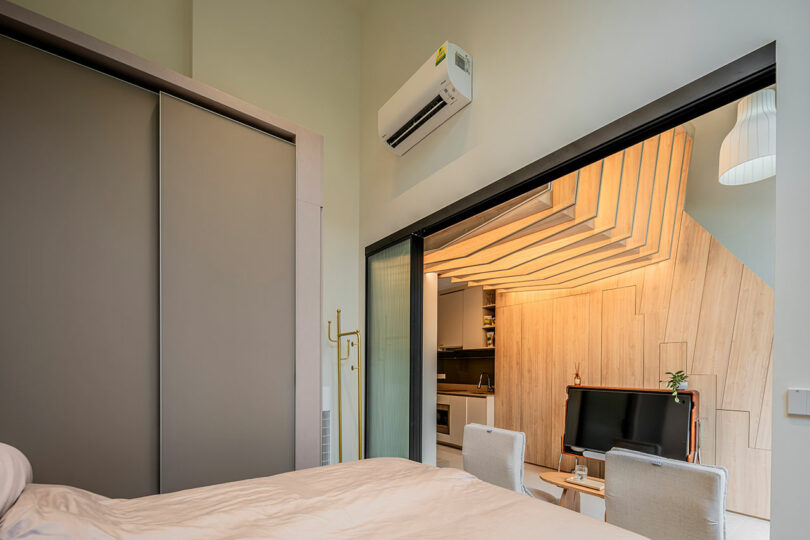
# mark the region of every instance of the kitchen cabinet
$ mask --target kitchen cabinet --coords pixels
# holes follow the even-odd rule
[[[492,394],[475,397],[443,394],[439,393],[437,397],[437,406],[448,406],[448,419],[449,433],[437,432],[437,442],[444,443],[459,447],[463,445],[463,436],[464,426],[470,423],[475,423],[492,426],[494,422],[494,398]]]
[[[439,348],[459,348],[463,346],[464,293],[464,291],[461,290],[439,295],[438,302],[438,323],[437,342]]]
[[[475,423],[483,425],[487,425],[487,397],[468,397],[466,401],[467,411],[466,420],[466,424]]]
[[[450,434],[451,442],[461,447],[463,440],[463,431],[466,424],[466,402],[467,398],[462,396],[450,396]]]
[[[486,331],[483,327],[485,294],[482,286],[470,287],[440,294],[438,301],[438,345],[440,349],[456,348],[471,349],[477,349],[486,347]]]
[[[485,332],[483,329],[483,303],[484,293],[482,285],[475,287],[469,287],[463,290],[464,300],[462,332],[462,345],[464,349],[476,349],[485,347]]]

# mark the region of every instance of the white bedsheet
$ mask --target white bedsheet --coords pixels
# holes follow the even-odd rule
[[[339,539],[396,538],[530,538],[607,540],[641,538],[634,534],[544,501],[537,500],[483,482],[460,470],[435,468],[400,459],[384,458],[337,465],[135,499],[110,499],[72,487],[30,484],[0,522],[0,538],[182,538],[332,538]]]

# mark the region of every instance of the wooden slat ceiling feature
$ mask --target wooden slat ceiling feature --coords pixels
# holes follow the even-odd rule
[[[679,126],[581,169],[555,182],[555,192],[559,183],[576,175],[578,184],[572,219],[537,230],[547,217],[499,239],[487,238],[477,240],[477,250],[460,257],[447,251],[464,243],[469,251],[478,237],[494,232],[498,227],[481,234],[467,234],[464,239],[430,253],[433,262],[426,263],[426,271],[438,272],[440,276],[492,289],[515,291],[528,290],[567,289],[668,259],[681,222],[692,139],[685,126]]]
[[[688,134],[683,138],[682,151],[678,156],[678,133],[673,146],[673,165],[670,169],[681,172],[677,175],[678,181],[668,192],[675,193],[674,197],[668,197],[659,236],[660,242],[659,247],[652,253],[648,253],[653,249],[646,246],[634,257],[621,256],[613,257],[603,262],[598,269],[562,283],[549,285],[530,281],[509,284],[505,286],[486,286],[485,288],[496,289],[513,292],[575,288],[596,281],[669,259],[673,252],[673,246],[677,245],[685,198],[687,176],[692,144],[692,139]]]
[[[494,279],[480,280],[478,284],[487,286],[500,285],[505,288],[511,283],[540,280],[555,278],[551,283],[561,283],[602,268],[643,257],[657,249],[660,227],[663,222],[664,207],[668,192],[671,199],[669,167],[672,156],[675,129],[649,139],[644,142],[639,170],[639,187],[633,223],[633,234],[623,244],[609,245],[573,259],[569,259],[560,263],[546,260],[538,262],[550,262],[551,264],[533,264],[531,269],[537,271],[524,275],[500,276]],[[644,246],[649,246],[643,255],[638,253]]]
[[[426,253],[449,246],[469,236],[475,236],[499,227],[542,212],[552,207],[552,184],[547,184],[471,217],[432,235],[425,239],[425,249]]]
[[[426,271],[439,273],[443,276],[458,276],[472,273],[468,267],[479,266],[480,271],[491,270],[488,265],[518,251],[530,248],[534,251],[541,249],[552,251],[559,248],[561,243],[569,244],[579,240],[593,229],[593,222],[597,215],[602,182],[602,161],[584,167],[577,172],[578,182],[575,202],[573,208],[574,216],[572,220],[515,238],[509,238],[482,249],[468,256],[447,260],[447,257],[441,257],[442,262],[426,265]]]
[[[626,240],[631,236],[638,191],[642,144],[640,143],[624,151],[615,154],[604,160],[603,173],[603,187],[607,187],[600,196],[598,215],[595,219],[591,236],[565,245],[553,253],[541,251],[537,257],[531,258],[531,250],[523,250],[497,262],[498,264],[505,263],[506,269],[467,275],[461,279],[480,284],[510,276],[523,276],[556,264],[579,259],[612,244],[622,249]],[[510,259],[519,263],[509,267]]]
[[[425,265],[468,256],[490,245],[506,239],[512,239],[549,228],[574,219],[574,206],[577,199],[579,179],[577,171],[553,182],[551,194],[552,204],[551,208],[507,223],[501,223],[496,227],[491,229],[485,228],[480,234],[468,235],[459,238],[443,249],[425,253]],[[441,231],[426,238],[426,243],[433,245],[433,236],[441,235]]]
[[[571,258],[555,263],[544,259],[533,261],[526,266],[527,274],[512,276],[505,274],[486,279],[480,279],[474,285],[489,285],[513,283],[527,280],[544,279],[591,264],[616,255],[638,253],[638,249],[646,244],[647,234],[653,200],[656,176],[656,169],[660,134],[644,142],[641,151],[636,200],[634,205],[629,237],[620,242],[613,242],[604,246],[599,246],[579,257]],[[665,195],[666,187],[659,187],[658,191]],[[625,159],[625,171],[629,161]],[[664,199],[662,194],[659,198]]]

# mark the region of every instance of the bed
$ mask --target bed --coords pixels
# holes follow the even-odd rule
[[[187,538],[354,538],[551,538],[612,540],[642,538],[634,534],[552,504],[485,483],[458,469],[441,469],[397,458],[378,458],[133,499],[111,499],[72,487],[53,485],[27,484],[11,507],[0,517],[0,538],[140,538],[144,539]]]

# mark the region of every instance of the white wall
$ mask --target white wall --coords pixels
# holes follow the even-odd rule
[[[685,204],[685,211],[770,287],[774,287],[774,256],[776,179],[772,178],[746,185],[730,186],[720,184],[718,180],[719,154],[721,143],[736,122],[736,101],[712,111],[690,122],[695,130],[689,171]]]
[[[192,0],[11,0],[17,4],[67,25],[185,75],[191,75],[191,20]]]
[[[784,404],[787,385],[810,387],[810,333],[804,328],[810,319],[810,290],[804,276],[810,264],[810,213],[806,209],[810,194],[810,137],[806,128],[810,111],[808,105],[810,37],[810,3],[803,1],[768,2],[761,0],[700,2],[600,1],[446,1],[370,2],[363,17],[361,119],[361,201],[360,240],[363,247],[705,74],[775,39],[778,43],[779,124],[776,241],[776,333],[774,378],[773,539],[805,537],[810,469],[798,467],[810,445],[810,418],[786,418]],[[465,48],[474,58],[474,102],[400,159],[385,150],[376,135],[376,110],[443,41],[450,39]]]

